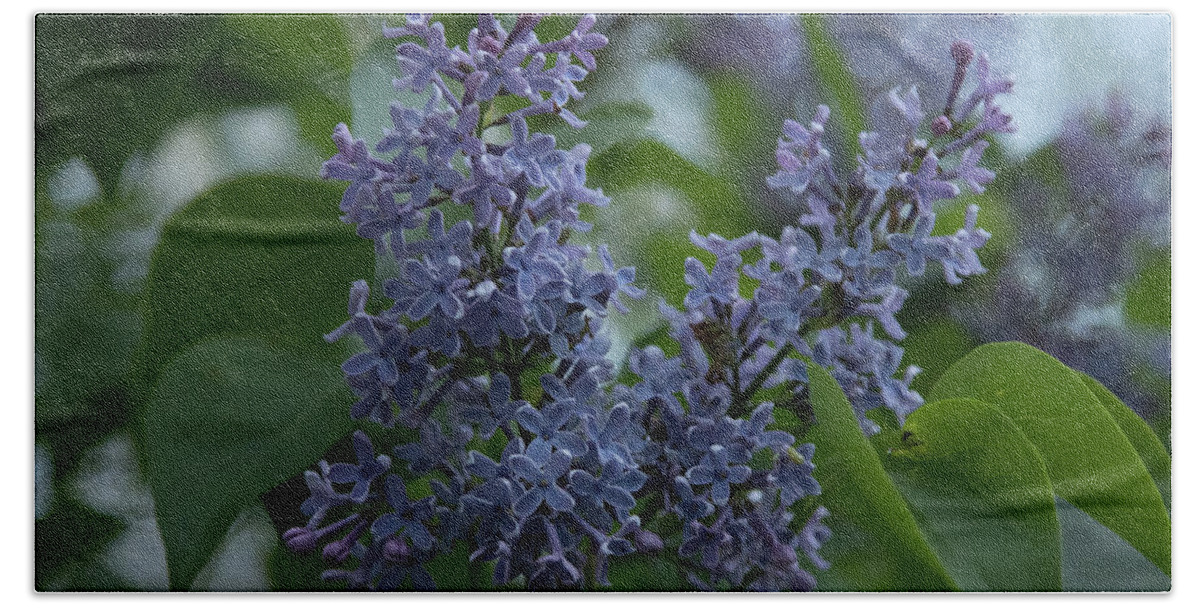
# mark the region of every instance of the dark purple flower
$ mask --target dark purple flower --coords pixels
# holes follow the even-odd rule
[[[330,466],[329,479],[335,483],[351,483],[355,484],[349,495],[354,502],[361,503],[366,500],[372,480],[389,470],[392,462],[388,455],[376,455],[373,445],[367,435],[361,431],[356,431],[352,436],[353,446],[359,463],[357,466],[344,463],[337,463]]]
[[[730,484],[738,484],[746,482],[750,475],[751,469],[745,465],[738,465],[730,466],[728,453],[724,447],[714,444],[699,464],[689,469],[686,474],[687,480],[693,485],[710,485],[710,495],[714,503],[718,506],[726,505],[730,497]]]
[[[371,526],[371,532],[376,538],[385,539],[397,534],[412,541],[416,548],[427,551],[432,548],[434,540],[425,523],[432,517],[434,499],[430,497],[414,501],[409,498],[403,479],[394,475],[389,475],[385,480],[386,498],[393,511],[379,516]]]
[[[514,506],[515,513],[522,518],[528,518],[540,506],[544,503],[553,511],[567,511],[574,507],[575,501],[567,491],[558,485],[558,481],[566,475],[569,470],[572,457],[569,451],[557,450],[547,454],[527,450],[525,454],[509,456],[508,463],[517,477],[529,484]]]

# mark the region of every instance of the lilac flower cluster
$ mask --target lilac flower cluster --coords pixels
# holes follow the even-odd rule
[[[1129,325],[1121,312],[1120,289],[1138,270],[1140,248],[1169,248],[1170,198],[1171,133],[1169,125],[1141,115],[1119,96],[1113,96],[1099,109],[1073,115],[1049,148],[1063,168],[1064,184],[1056,185],[1031,175],[1015,181],[1012,203],[1025,221],[1007,265],[999,272],[995,292],[982,311],[963,307],[957,311],[964,322],[985,340],[1021,340],[1047,351],[1069,365],[1101,380],[1127,403],[1145,415],[1154,414],[1155,402],[1130,376],[1129,371],[1148,360],[1158,374],[1170,375],[1170,332]]]
[[[650,436],[661,443],[645,453],[653,458],[642,467],[652,480],[663,479],[662,502],[685,522],[680,554],[689,560],[691,581],[699,588],[810,589],[814,579],[796,563],[799,550],[820,568],[827,565],[815,551],[830,531],[820,521],[829,512],[818,507],[798,533],[793,531],[793,504],[821,491],[813,475],[813,444],[796,445],[792,434],[771,429],[776,404],[759,399],[765,389],[784,396],[783,407],[794,412],[806,412],[808,380],[804,357],[829,369],[849,398],[867,433],[878,429],[865,412],[885,405],[901,420],[923,402],[909,386],[918,369],[911,366],[897,379],[902,350],[896,343],[905,336],[895,317],[908,294],[896,284],[896,270],[903,264],[912,275],[921,275],[930,263],[940,264],[949,284],[984,271],[975,252],[990,235],[975,225],[978,208],[969,208],[964,227],[953,235],[931,236],[937,202],[959,196],[958,182],[978,194],[995,175],[978,165],[989,134],[1011,130],[1010,118],[995,105],[995,96],[1012,88],[1011,81],[991,76],[985,55],[978,58],[976,90],[960,105],[957,98],[975,53],[969,43],[958,41],[950,48],[956,62],[949,100],[939,114],[928,121],[915,88],[889,97],[905,119],[904,138],[890,142],[876,133],[862,133],[858,167],[846,182],[838,179],[821,140],[830,111],[822,105],[809,126],[787,120],[776,152],[780,170],[768,180],[770,187],[788,191],[805,203],[798,227],[785,227],[777,240],[754,233],[735,239],[692,234],[692,242],[715,258],[711,269],[693,257],[686,261],[687,294],[683,312],[661,305],[681,354],[670,358],[656,345],[632,353],[629,368],[643,379],[621,396],[650,414]],[[875,336],[876,323],[886,334]]]
[[[496,17],[481,16],[465,50],[448,46],[442,26],[417,16],[384,35],[406,39],[397,49],[402,76],[395,86],[430,96],[422,109],[393,105],[393,125],[373,152],[340,124],[333,135],[340,151],[324,165],[323,176],[350,182],[340,207],[345,221],[397,263],[398,273],[382,285],[392,307],[368,312],[369,287],[361,280],[350,289],[349,320],[326,337],[332,341],[355,335],[365,348],[342,365],[357,399],[349,414],[389,429],[400,423],[418,437],[380,456],[366,432],[353,434],[357,464],[322,462],[305,476],[311,495],[300,508],[310,521],[283,534],[286,545],[297,552],[316,551],[338,566],[323,575],[357,589],[432,588],[429,561],[465,543],[474,567],[490,569],[492,585],[547,589],[607,586],[611,559],[672,548],[692,584],[702,589],[808,590],[816,581],[800,560],[827,569],[818,551],[832,532],[822,521],[830,512],[804,499],[820,494],[813,461],[815,447],[774,426],[775,406],[762,393],[783,394],[782,407],[801,412],[808,402],[805,356],[832,369],[860,412],[884,404],[903,416],[921,403],[908,386],[914,371],[896,380],[900,347],[872,334],[877,321],[894,341],[904,336],[894,317],[906,294],[893,283],[901,262],[918,275],[929,261],[942,264],[949,282],[983,271],[974,252],[987,238],[969,213],[966,228],[951,236],[930,236],[934,201],[958,196],[957,181],[979,190],[993,175],[977,165],[987,134],[1009,127],[992,100],[1009,85],[988,76],[984,58],[976,93],[955,113],[955,94],[931,127],[933,144],[917,137],[925,119],[914,90],[892,99],[908,118],[909,138],[893,145],[864,133],[864,156],[850,181],[838,183],[820,140],[828,108],[809,127],[787,122],[771,185],[803,197],[809,210],[777,240],[753,234],[734,240],[692,234],[692,241],[716,257],[711,271],[696,259],[687,260],[685,311],[661,307],[682,353],[670,358],[657,346],[633,351],[628,367],[641,381],[617,384],[603,327],[609,307],[625,310],[619,296],[640,297],[632,268],[618,268],[603,245],[593,262],[590,249],[571,244],[571,235],[591,227],[580,219],[580,204],[605,205],[609,200],[586,184],[587,145],[560,151],[554,136],[530,131],[528,117],[554,113],[576,128],[584,124],[566,108],[606,42],[589,14],[563,39],[542,43],[534,32],[539,16],[520,16],[506,28]],[[973,57],[969,45],[956,45],[958,88]],[[740,289],[743,277],[758,284],[749,298]],[[446,216],[471,217],[449,225]],[[958,157],[952,169],[939,159]],[[969,119],[980,104],[984,118]]]
[[[602,327],[609,305],[623,310],[618,294],[639,297],[632,268],[617,269],[605,248],[599,248],[600,270],[588,270],[589,249],[569,244],[571,234],[591,228],[580,217],[580,205],[606,206],[608,198],[586,185],[587,145],[560,151],[553,136],[530,131],[531,116],[554,114],[575,128],[584,125],[564,104],[583,95],[576,86],[596,65],[592,52],[607,45],[606,37],[589,31],[596,19],[586,15],[565,38],[542,43],[533,30],[541,17],[521,15],[507,29],[498,18],[483,15],[464,49],[448,46],[442,25],[417,16],[383,34],[405,40],[396,48],[401,75],[394,86],[429,97],[421,109],[392,105],[393,124],[373,152],[340,124],[334,134],[339,152],[323,166],[323,177],[350,181],[341,205],[342,217],[398,264],[398,276],[384,281],[383,293],[395,303],[378,314],[367,310],[369,286],[361,280],[351,290],[348,322],[327,336],[330,341],[357,335],[366,347],[342,366],[357,397],[350,416],[391,427],[398,423],[417,430],[420,438],[379,457],[364,433],[354,435],[359,464],[321,465],[306,475],[312,496],[301,508],[311,521],[284,537],[294,550],[311,550],[327,535],[347,533],[323,548],[325,559],[351,567],[326,571],[326,578],[345,580],[351,588],[431,587],[432,579],[424,564],[462,541],[470,544],[472,562],[491,563],[496,586],[520,579],[533,588],[579,587],[587,580],[604,583],[608,557],[629,554],[646,534],[630,511],[645,479],[627,447],[640,437],[627,406],[612,406],[603,387],[614,376]],[[433,496],[416,496],[412,480],[428,480]],[[321,527],[334,511],[350,514]],[[446,217],[468,215],[452,225]],[[580,573],[587,562],[595,572]],[[500,114],[500,106],[519,108]]]
[[[785,227],[778,240],[754,234],[734,240],[693,236],[693,241],[717,258],[710,273],[697,259],[688,260],[687,282],[695,288],[685,301],[686,311],[672,320],[673,336],[685,346],[685,365],[707,374],[702,355],[730,347],[697,334],[697,324],[711,323],[721,328],[716,334],[735,347],[719,357],[735,363],[717,374],[738,401],[750,400],[758,388],[788,382],[799,389],[806,385],[802,367],[782,365],[792,353],[808,357],[832,372],[854,407],[864,431],[872,433],[879,429],[865,412],[884,405],[901,420],[924,402],[909,386],[919,369],[911,365],[898,377],[904,333],[895,316],[909,294],[895,283],[901,265],[913,276],[922,275],[929,264],[940,264],[948,284],[985,271],[975,253],[991,236],[975,225],[979,208],[969,206],[964,227],[952,235],[932,236],[937,203],[960,196],[960,184],[979,194],[995,175],[979,165],[990,134],[1012,131],[1011,118],[995,104],[995,97],[1012,89],[1012,80],[992,75],[986,54],[976,59],[972,45],[959,40],[950,47],[956,65],[946,105],[930,118],[914,88],[892,91],[888,99],[902,118],[898,136],[862,132],[857,167],[845,182],[838,178],[822,138],[831,111],[822,105],[808,126],[786,120],[776,153],[780,171],[768,179],[769,186],[798,198],[803,208],[798,227]],[[959,102],[971,62],[977,64],[975,91]],[[751,298],[740,296],[740,274],[756,285]],[[742,255],[753,248],[757,261],[743,265]]]

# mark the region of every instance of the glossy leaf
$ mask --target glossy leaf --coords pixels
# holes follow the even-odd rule
[[[1015,423],[1042,455],[1056,494],[1088,513],[1095,520],[1113,530],[1169,575],[1171,523],[1162,499],[1151,476],[1124,433],[1076,373],[1043,352],[1023,343],[1007,342],[980,346],[947,370],[928,397],[932,400],[960,397],[977,399],[995,406]]]
[[[276,345],[320,354],[336,367],[344,352],[325,343],[322,336],[345,321],[349,286],[354,280],[372,276],[374,266],[372,244],[355,236],[352,228],[337,221],[337,207],[342,188],[335,184],[278,176],[241,178],[209,190],[171,218],[153,255],[147,288],[144,338],[135,361],[135,377],[145,386],[150,386],[159,368],[186,346],[213,334],[236,334],[256,337]]]
[[[146,326],[134,371],[146,398],[140,409],[142,458],[151,471],[151,482],[160,510],[160,525],[167,543],[172,587],[187,586],[241,508],[271,486],[312,465],[332,442],[352,430],[346,410],[352,399],[338,369],[345,349],[327,344],[321,336],[344,321],[349,283],[373,272],[372,248],[335,219],[340,188],[319,182],[283,177],[250,177],[223,184],[203,194],[169,220],[153,258],[147,288]],[[202,486],[195,483],[200,474],[183,470],[204,444],[229,448],[223,464],[211,460]],[[214,376],[193,378],[212,397],[205,399],[184,381],[183,351],[193,359],[207,360]],[[248,445],[277,457],[272,464],[254,464],[254,476],[230,466],[232,455],[247,457]],[[215,336],[230,336],[229,340],[211,342],[197,355],[195,344]],[[225,427],[187,429],[210,419]],[[305,424],[292,421],[309,408],[312,418]],[[272,438],[275,428],[286,434]]]
[[[1161,495],[1167,509],[1171,510],[1171,457],[1147,423],[1127,406],[1100,382],[1083,373],[1078,373],[1082,380],[1112,417],[1135,449],[1154,481]]]
[[[893,450],[887,461],[890,476],[906,500],[925,538],[963,591],[1055,591],[1061,589],[1060,550],[1053,489],[1040,455],[1013,422],[992,406],[972,399],[950,399],[925,404],[908,417],[902,429],[902,447]]]
[[[937,559],[900,494],[883,468],[875,451],[863,435],[849,403],[840,387],[824,368],[809,364],[810,397],[817,422],[803,439],[815,444],[816,478],[823,489],[817,500],[832,512],[825,521],[834,534],[821,553],[822,557],[833,564],[828,571],[815,571],[820,589],[839,591],[920,591],[953,590],[957,587],[950,575]]]
[[[1055,498],[1061,531],[1063,563],[1062,571],[1064,591],[1097,592],[1139,591],[1144,592],[1171,590],[1171,580],[1125,540],[1062,498]]]
[[[141,445],[146,461],[146,471],[166,551],[171,588],[186,589],[222,542],[232,521],[263,492],[318,460],[326,447],[354,428],[345,411],[351,396],[336,364],[289,349],[274,347],[261,340],[241,337],[215,337],[190,347],[166,365],[149,398],[143,420],[145,435]]]

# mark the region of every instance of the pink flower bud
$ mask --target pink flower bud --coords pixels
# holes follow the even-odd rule
[[[943,115],[937,117],[932,121],[931,128],[932,131],[935,136],[940,136],[949,132],[952,128],[952,124],[949,118]]]

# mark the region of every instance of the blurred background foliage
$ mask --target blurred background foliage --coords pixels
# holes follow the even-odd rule
[[[388,125],[394,44],[378,35],[386,15],[40,15],[35,26],[35,270],[36,586],[42,590],[163,589],[183,579],[206,589],[314,588],[318,565],[280,551],[277,530],[295,524],[293,507],[306,492],[294,475],[327,453],[350,429],[344,410],[350,398],[335,367],[344,354],[319,338],[342,321],[349,281],[378,273],[370,246],[336,220],[340,186],[315,180],[321,161],[334,152],[329,133],[341,121],[369,140]],[[968,37],[1019,83],[1010,108],[1022,131],[987,150],[999,180],[974,202],[982,207],[979,223],[994,235],[984,255],[990,273],[953,290],[936,280],[912,281],[904,316],[906,359],[926,370],[913,387],[928,392],[948,366],[981,342],[1021,339],[1098,378],[1147,421],[1170,447],[1170,170],[1132,172],[1121,192],[1082,188],[1088,168],[1110,157],[1076,162],[1080,128],[1124,155],[1121,167],[1146,160],[1142,147],[1171,122],[1169,24],[1167,16],[733,15],[607,15],[597,27],[612,39],[575,110],[590,125],[577,132],[547,121],[533,127],[594,148],[588,178],[614,201],[588,218],[597,227],[586,239],[609,243],[619,264],[635,264],[651,295],[614,324],[616,355],[655,338],[655,301],[682,302],[689,232],[776,234],[798,211],[763,186],[774,167],[775,138],[784,117],[807,121],[819,102],[833,109],[829,142],[839,164],[851,166],[858,132],[885,124],[888,107],[877,100],[891,88],[915,83],[927,101],[945,96],[930,84],[949,71],[948,42]],[[184,502],[152,491],[161,480],[198,485],[211,500]],[[239,491],[206,483],[205,470],[239,470]],[[961,227],[965,206],[940,210],[935,234]],[[447,36],[464,44],[473,17],[447,16]],[[167,573],[166,559],[185,545],[195,548],[182,572]],[[555,17],[538,27],[547,36],[568,32],[575,20]]]

